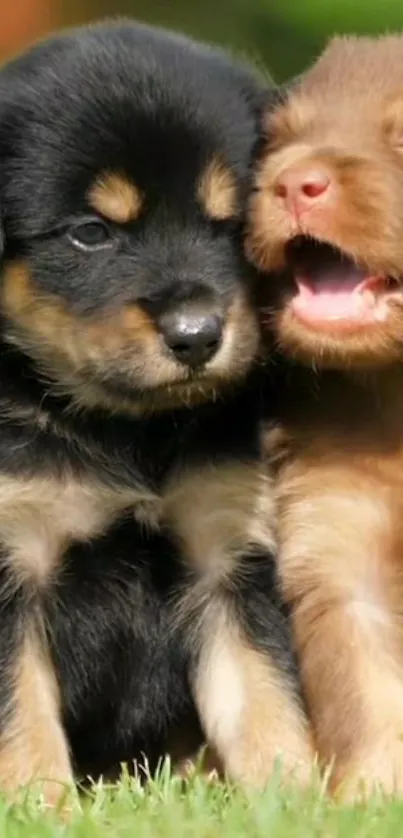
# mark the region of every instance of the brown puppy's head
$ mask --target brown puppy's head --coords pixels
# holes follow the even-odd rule
[[[394,36],[377,39],[346,37],[333,40],[313,68],[299,80],[286,102],[267,118],[268,141],[261,162],[251,203],[247,244],[248,255],[264,271],[276,272],[273,277],[266,280],[269,297],[268,317],[280,345],[295,357],[310,363],[336,367],[378,367],[403,358],[403,37]]]

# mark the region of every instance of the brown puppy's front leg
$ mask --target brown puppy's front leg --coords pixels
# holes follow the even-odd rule
[[[379,785],[388,793],[403,792],[403,668],[401,638],[401,614],[393,606],[398,575],[393,564],[399,547],[392,535],[399,530],[393,520],[393,500],[389,491],[366,472],[326,466],[324,461],[321,467],[309,468],[309,463],[286,468],[282,483],[281,541],[283,545],[280,570],[286,597],[291,605],[302,679],[320,757],[324,763],[333,763],[332,786],[341,795],[352,797],[369,794]]]

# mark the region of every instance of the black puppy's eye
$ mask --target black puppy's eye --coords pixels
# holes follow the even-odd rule
[[[112,234],[107,224],[100,220],[95,219],[79,223],[70,228],[68,234],[70,239],[74,245],[84,250],[94,250],[102,248],[111,243]]]

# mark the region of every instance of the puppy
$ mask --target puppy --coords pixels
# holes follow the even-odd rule
[[[353,795],[381,784],[387,792],[403,791],[403,440],[403,37],[387,37],[376,40],[350,37],[333,40],[317,63],[296,84],[288,99],[267,120],[267,140],[251,202],[247,249],[254,262],[273,275],[265,280],[266,325],[283,353],[291,360],[283,380],[284,393],[277,430],[266,438],[278,458],[282,587],[291,607],[304,687],[323,761],[334,761],[333,786]]]
[[[286,770],[308,777],[313,750],[300,698],[288,627],[273,580],[274,532],[270,514],[272,487],[263,467],[259,434],[259,388],[255,382],[259,349],[259,328],[253,299],[254,275],[241,252],[241,228],[264,88],[252,72],[221,53],[174,35],[124,21],[83,28],[42,43],[6,67],[0,78],[0,196],[3,225],[3,250],[0,292],[1,328],[0,378],[1,454],[0,500],[1,574],[0,786],[10,788],[44,777],[46,799],[52,803],[73,774],[107,773],[114,763],[145,753],[155,755],[196,705],[204,733],[231,778],[255,786],[266,782],[279,755]]]

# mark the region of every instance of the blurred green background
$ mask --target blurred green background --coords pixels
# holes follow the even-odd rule
[[[8,57],[47,32],[60,26],[79,23],[105,16],[129,15],[141,20],[175,28],[200,38],[228,45],[238,52],[266,66],[276,80],[280,81],[299,72],[319,53],[328,37],[335,32],[378,33],[393,30],[403,30],[403,0],[299,0],[0,0],[0,60]]]

